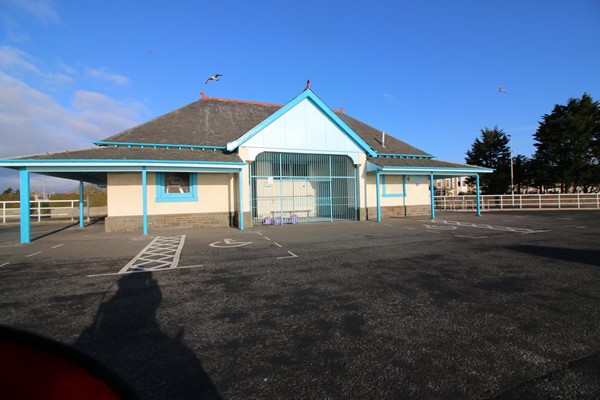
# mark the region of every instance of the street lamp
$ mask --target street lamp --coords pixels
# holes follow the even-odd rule
[[[509,134],[509,139],[510,159],[510,168],[511,186],[512,202],[514,207],[514,171],[513,166],[512,145],[512,136],[513,135]]]

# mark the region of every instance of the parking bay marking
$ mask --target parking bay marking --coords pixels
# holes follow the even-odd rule
[[[224,239],[223,242],[214,242],[210,244],[209,245],[209,246],[219,248],[229,248],[240,247],[248,245],[252,243],[253,242],[237,242],[236,240],[232,239]],[[223,243],[225,244],[220,244]]]
[[[433,221],[427,221],[432,223],[453,226],[468,227],[486,229],[502,231],[525,234],[548,232],[550,230],[538,230],[523,228],[517,228],[501,226],[496,226],[485,224],[478,224],[454,221],[438,220]]]
[[[180,236],[166,237],[159,236],[154,239],[126,265],[118,273],[125,273],[137,271],[152,271],[176,268],[179,262],[180,255],[185,241],[185,235]]]

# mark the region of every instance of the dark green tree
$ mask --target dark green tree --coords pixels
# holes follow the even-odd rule
[[[494,169],[495,171],[490,174],[482,174],[480,178],[480,183],[482,192],[488,194],[504,194],[510,189],[510,151],[508,146],[509,140],[504,131],[495,126],[493,129],[485,128],[481,130],[481,138],[477,138],[472,145],[471,150],[466,152],[466,162],[469,164]],[[471,184],[475,179],[470,179]]]
[[[513,173],[515,189],[515,193],[521,193],[526,190],[533,185],[532,174],[532,160],[527,157],[523,155],[518,155],[515,157],[513,157]]]
[[[598,168],[600,129],[600,106],[598,102],[594,102],[589,94],[584,93],[581,98],[569,98],[567,105],[555,105],[552,113],[544,115],[534,136],[536,151],[534,155],[536,166],[536,184],[550,186],[559,185],[562,192],[575,191],[578,187],[587,192],[598,185]]]

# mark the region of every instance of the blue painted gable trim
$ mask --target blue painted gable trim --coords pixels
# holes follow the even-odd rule
[[[377,153],[369,147],[369,145],[344,122],[321,100],[309,89],[308,88],[274,113],[236,140],[227,144],[227,151],[233,151],[235,150],[271,124],[305,99],[309,99],[341,129],[363,150],[370,156],[376,157]]]

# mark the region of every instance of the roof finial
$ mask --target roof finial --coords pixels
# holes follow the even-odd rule
[[[202,99],[206,99],[207,97],[203,91],[200,92],[201,96]]]
[[[310,78],[309,80],[308,78],[307,83],[305,90],[311,89],[310,88]]]

